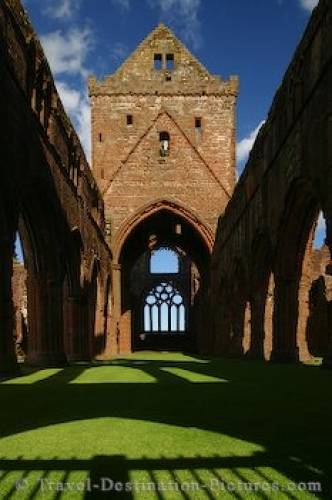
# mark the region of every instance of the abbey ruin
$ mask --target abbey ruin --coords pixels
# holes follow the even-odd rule
[[[321,0],[312,17],[275,96],[266,121],[260,131],[241,177],[236,181],[236,105],[239,79],[232,75],[226,80],[210,74],[164,24],[157,25],[115,73],[99,81],[91,75],[88,82],[92,116],[92,162],[89,166],[78,137],[64,109],[40,43],[19,0],[4,0],[0,7],[1,116],[3,121],[1,137],[0,228],[0,373],[14,373],[20,361],[39,366],[56,366],[81,360],[107,359],[136,350],[178,350],[279,362],[306,361],[319,356],[328,367],[332,360],[332,262],[332,5],[328,0]],[[323,214],[327,224],[326,244],[319,250],[313,249],[313,240],[319,214]],[[23,245],[24,267],[13,261],[15,239],[18,232]],[[158,253],[172,264],[167,268],[155,262]]]

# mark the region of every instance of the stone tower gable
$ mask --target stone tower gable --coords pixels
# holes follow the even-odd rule
[[[233,79],[224,82],[220,77],[211,75],[207,70],[176,37],[168,27],[161,23],[150,33],[113,75],[110,75],[98,83],[94,77],[89,78],[89,87],[90,95],[95,95],[130,92],[139,93],[158,92],[162,94],[173,93],[179,90],[190,93],[194,92],[221,93],[237,93],[237,79]],[[155,67],[155,57],[160,57],[160,68]],[[172,68],[169,64],[168,58],[173,58]]]
[[[211,78],[206,68],[199,62],[195,58],[179,40],[175,36],[170,29],[161,23],[144,40],[116,72],[114,77],[122,81],[135,75],[139,79],[146,79],[150,80],[153,76],[158,78],[163,74],[154,70],[154,55],[159,54],[163,56],[167,54],[174,54],[175,70],[181,67],[181,77],[190,77],[202,79]],[[173,75],[176,77],[176,70]]]
[[[107,213],[107,217],[111,222],[113,237],[121,225],[127,218],[133,215],[142,207],[147,205],[158,198],[169,199],[182,206],[189,206],[200,215],[214,231],[218,215],[228,202],[229,196],[226,190],[194,146],[169,114],[163,110],[146,131],[115,172],[104,196]],[[165,157],[160,157],[160,132],[167,131],[170,137],[170,146],[169,155]]]

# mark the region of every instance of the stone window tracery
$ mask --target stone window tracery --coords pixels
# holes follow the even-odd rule
[[[162,281],[150,290],[145,297],[144,302],[144,332],[149,333],[184,333],[186,329],[185,312],[185,308],[183,296],[175,287],[171,281]]]

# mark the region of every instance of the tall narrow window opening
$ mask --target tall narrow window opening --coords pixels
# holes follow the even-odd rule
[[[201,131],[202,125],[202,121],[200,117],[196,117],[195,120],[195,127],[196,131]]]
[[[164,157],[169,155],[170,143],[170,137],[168,132],[162,131],[164,132],[160,132],[159,136],[160,144],[160,156]]]
[[[162,68],[162,54],[154,54],[154,69],[157,70],[161,70]]]
[[[174,54],[167,54],[166,57],[166,69],[171,71],[172,70],[174,69]]]

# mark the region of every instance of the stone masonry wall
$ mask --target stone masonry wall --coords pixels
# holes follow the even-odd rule
[[[98,82],[92,77],[89,82],[92,111],[93,170],[104,196],[106,220],[111,223],[113,236],[124,221],[141,207],[160,198],[171,200],[198,213],[214,233],[218,216],[226,207],[235,185],[235,110],[238,82],[235,76],[226,81],[211,75],[188,51],[166,26],[161,24],[140,44],[136,50],[115,73]],[[159,147],[159,134],[166,130],[170,135],[170,152],[168,158],[160,158]],[[154,54],[160,54],[162,58],[162,69],[154,69]],[[174,68],[167,69],[166,54],[173,54]],[[201,127],[196,127],[195,118],[201,119]],[[127,123],[127,115],[131,116],[132,123]]]

